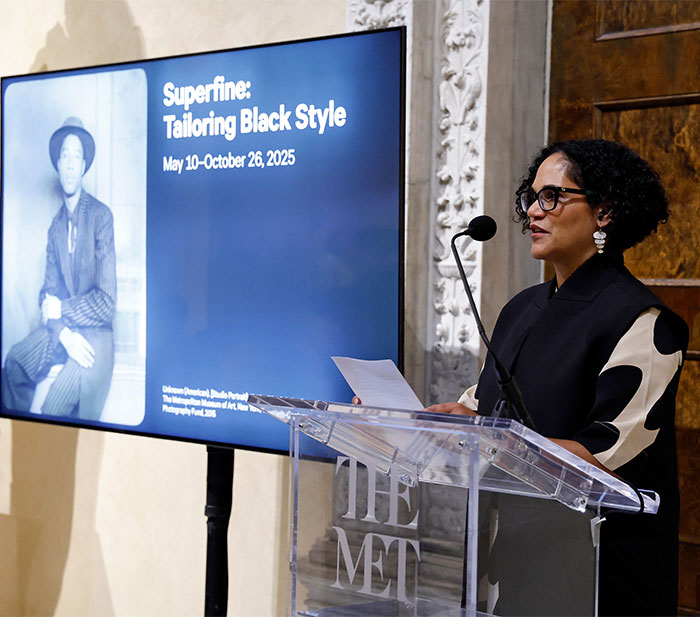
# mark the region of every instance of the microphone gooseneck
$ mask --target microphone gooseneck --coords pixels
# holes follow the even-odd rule
[[[526,407],[519,388],[514,378],[500,361],[492,347],[479,316],[455,242],[459,237],[468,236],[477,241],[486,241],[491,239],[497,231],[497,225],[494,219],[486,215],[481,215],[472,219],[466,229],[454,235],[451,240],[451,248],[479,333],[494,361],[498,381],[501,391],[501,396],[492,415],[497,417],[503,415],[513,417],[529,428],[536,430],[535,422]]]

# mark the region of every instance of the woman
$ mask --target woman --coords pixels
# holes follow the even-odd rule
[[[668,215],[667,199],[657,175],[645,161],[623,145],[601,140],[556,142],[540,151],[517,191],[516,214],[531,237],[531,255],[552,263],[556,275],[551,281],[522,291],[503,308],[493,332],[492,345],[502,362],[513,372],[538,431],[591,463],[639,487],[656,491],[662,497],[658,515],[612,516],[602,525],[599,610],[601,615],[676,615],[677,579],[678,492],[674,427],[675,399],[680,371],[688,340],[687,326],[623,266],[623,252],[648,236]],[[457,403],[446,403],[428,408],[439,412],[490,415],[500,396],[492,358],[488,356],[477,386],[469,389]]]

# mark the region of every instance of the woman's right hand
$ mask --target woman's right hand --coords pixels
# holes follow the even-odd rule
[[[475,411],[457,402],[449,402],[447,403],[438,404],[430,406],[425,409],[426,411],[459,415],[478,415]],[[362,403],[358,396],[353,396],[352,400],[352,404],[357,405],[361,405]]]
[[[426,411],[459,415],[478,415],[475,411],[457,402],[450,402],[428,406]]]

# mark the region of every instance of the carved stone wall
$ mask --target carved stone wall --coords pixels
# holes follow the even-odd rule
[[[409,25],[407,21],[410,16],[410,6],[414,0],[348,0],[348,22],[350,30],[368,30],[405,25]]]
[[[483,211],[485,96],[488,26],[488,0],[438,0],[428,3],[418,0],[348,0],[348,22],[351,29],[368,29],[400,25],[407,25],[407,144],[406,327],[406,376],[426,404],[457,399],[465,387],[477,380],[479,338],[450,248],[451,236],[464,229],[472,218]],[[478,307],[480,296],[481,266],[481,246],[467,239],[459,247]]]
[[[452,0],[442,3],[439,48],[440,83],[439,88],[438,144],[435,155],[437,160],[433,242],[431,288],[433,333],[429,366],[430,402],[456,400],[464,389],[476,380],[478,367],[479,337],[450,247],[450,237],[466,228],[473,217],[483,212],[485,94],[488,24],[488,3],[481,0]],[[466,238],[458,247],[478,308],[480,299],[481,267],[481,245]]]

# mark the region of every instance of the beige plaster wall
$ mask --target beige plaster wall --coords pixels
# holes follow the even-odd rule
[[[202,615],[204,602],[206,450],[204,446],[23,422],[0,421],[0,615]],[[346,0],[0,0],[0,76],[224,48],[343,32],[346,27]],[[285,457],[240,451],[236,455],[233,510],[229,538],[231,584],[229,616],[277,615],[283,611],[284,534],[286,510]]]
[[[545,143],[545,129],[547,21],[548,0],[500,0],[490,4],[489,45],[485,146],[484,211],[496,220],[501,241],[484,243],[481,295],[481,312],[487,332],[491,332],[502,306],[519,291],[541,281],[541,264],[530,256],[530,240],[512,220],[514,194],[534,155]],[[486,350],[482,347],[482,360]]]

